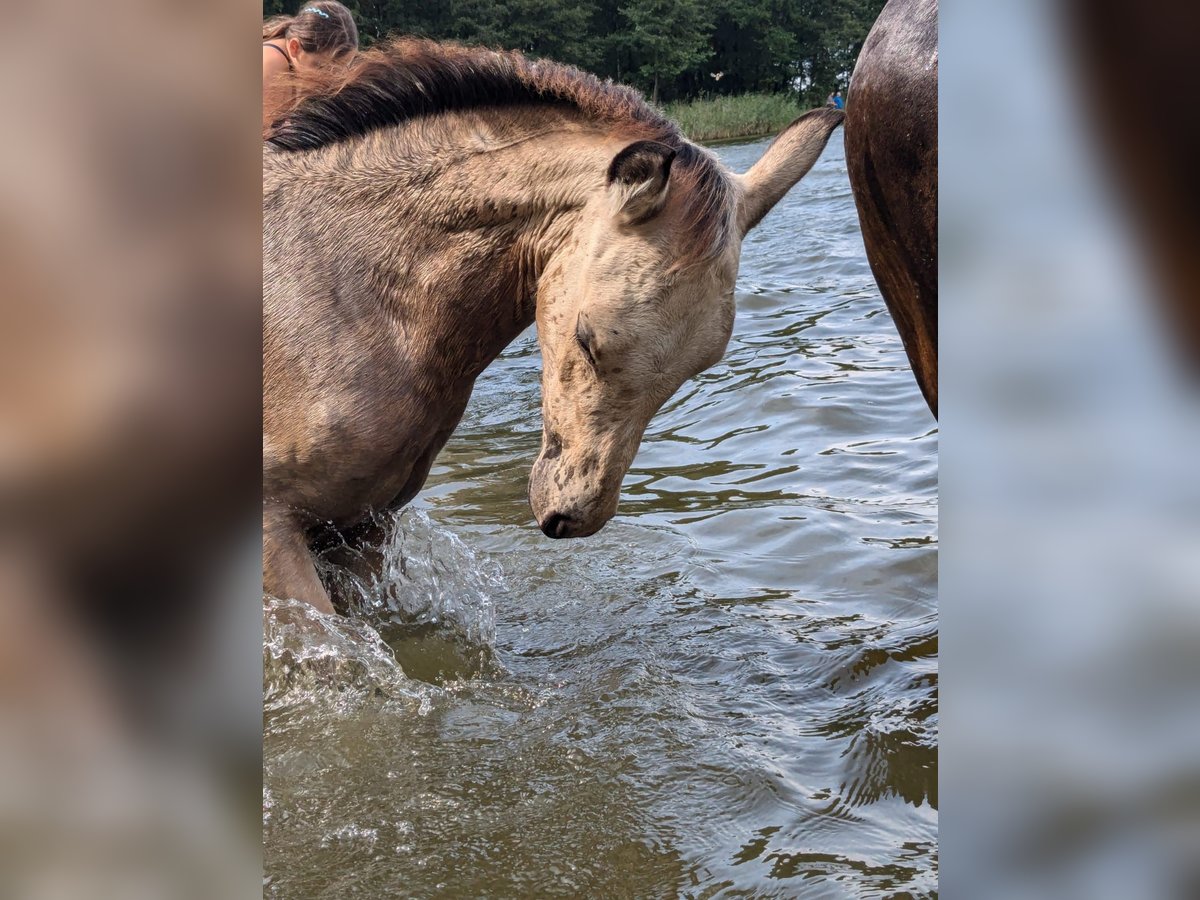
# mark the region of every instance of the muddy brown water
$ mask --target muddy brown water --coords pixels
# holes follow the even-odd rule
[[[591,539],[554,543],[536,530],[524,495],[540,432],[537,345],[531,330],[480,379],[464,422],[443,452],[420,499],[395,519],[381,584],[358,585],[360,604],[350,619],[323,620],[292,604],[269,601],[264,614],[264,896],[275,898],[416,897],[926,897],[937,890],[937,433],[864,259],[838,132],[815,169],[747,240],[742,256],[735,333],[723,362],[683,388],[654,420],[625,484],[619,516]],[[768,144],[760,141],[716,150],[734,169],[745,170]]]

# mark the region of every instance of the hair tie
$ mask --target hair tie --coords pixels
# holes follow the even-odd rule
[[[329,14],[323,10],[313,7],[307,7],[300,11],[302,13],[314,13],[326,19],[330,18]]]

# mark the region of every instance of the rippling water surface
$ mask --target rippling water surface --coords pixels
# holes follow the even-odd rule
[[[937,433],[867,266],[849,189],[839,131],[816,167],[745,242],[734,335],[723,362],[684,387],[653,421],[625,485],[619,515],[594,538],[554,543],[540,535],[525,501],[526,479],[539,442],[539,360],[533,332],[523,335],[479,381],[471,406],[417,502],[398,516],[386,546],[384,584],[359,587],[360,607],[351,619],[327,620],[291,603],[265,607],[264,826],[267,897],[876,897],[933,894],[937,887]],[[744,171],[767,146],[759,141],[718,150],[733,170]]]

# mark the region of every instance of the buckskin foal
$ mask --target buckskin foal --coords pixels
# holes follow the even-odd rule
[[[734,285],[742,237],[811,168],[843,114],[838,110],[814,110],[791,124],[745,176],[730,173],[634,92],[561,65],[498,52],[405,39],[366,52],[348,69],[299,76],[279,105],[264,151],[264,592],[333,609],[315,569],[308,542],[321,527],[350,528],[376,510],[402,506],[421,489],[434,458],[460,420],[476,377],[535,319],[542,356],[543,441],[529,481],[530,504],[542,531],[555,539],[591,535],[616,513],[621,483],[651,417],[684,381],[715,363],[723,354],[734,320]]]

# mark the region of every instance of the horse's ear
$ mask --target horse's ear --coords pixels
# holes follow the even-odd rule
[[[844,120],[844,111],[832,108],[822,108],[809,111],[791,123],[775,140],[756,164],[738,179],[743,189],[738,215],[739,228],[743,236],[758,223],[811,168],[821,154],[832,132]]]
[[[630,144],[615,155],[607,170],[607,185],[613,204],[614,214],[622,224],[636,224],[646,221],[658,213],[665,203],[669,185],[670,171],[677,151],[657,141],[641,140]]]

